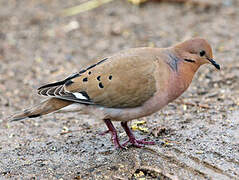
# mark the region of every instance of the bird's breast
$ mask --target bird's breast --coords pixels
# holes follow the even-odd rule
[[[189,86],[191,82],[191,79],[190,81],[186,81],[179,73],[176,72],[172,74],[170,78],[170,81],[167,92],[168,92],[168,98],[169,102],[171,102],[177,98],[186,91]]]

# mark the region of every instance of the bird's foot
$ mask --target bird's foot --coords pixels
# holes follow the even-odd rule
[[[130,129],[127,124],[127,122],[121,122],[121,124],[129,138],[130,139],[121,145],[118,138],[117,132],[110,119],[105,119],[104,121],[108,128],[108,130],[104,132],[100,133],[100,135],[104,135],[108,133],[110,133],[112,136],[112,140],[116,148],[125,149],[125,146],[129,143],[130,143],[134,146],[139,148],[142,147],[144,146],[142,145],[154,145],[155,143],[151,141],[147,141],[144,139],[137,140],[134,135]]]
[[[155,143],[151,141],[145,141],[145,139],[137,140],[134,135],[130,129],[127,124],[127,122],[121,122],[121,125],[124,129],[129,138],[129,140],[122,144],[124,145],[121,146],[125,146],[129,143],[131,143],[133,146],[141,148],[139,147],[143,147],[143,145],[154,145]]]
[[[141,148],[139,147],[143,147],[143,145],[152,145],[156,144],[152,141],[145,141],[145,139],[142,139],[138,140],[135,138],[131,138],[133,137],[129,138],[129,140],[128,140],[121,145],[124,147],[129,143],[131,143],[133,146]]]

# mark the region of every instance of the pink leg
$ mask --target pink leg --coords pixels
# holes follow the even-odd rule
[[[103,135],[107,133],[111,133],[113,142],[117,149],[118,148],[125,148],[121,145],[120,144],[118,138],[117,132],[110,119],[105,119],[104,121],[108,128],[109,129],[101,134],[102,135]]]
[[[130,129],[127,124],[127,122],[121,122],[121,125],[125,131],[129,138],[129,140],[124,143],[123,146],[127,145],[129,142],[133,144],[132,145],[136,146],[137,147],[142,147],[141,143],[142,144],[148,145],[152,145],[156,144],[153,142],[142,140],[137,140],[134,135]]]

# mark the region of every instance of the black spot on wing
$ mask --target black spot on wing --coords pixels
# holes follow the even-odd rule
[[[100,81],[101,76],[99,76],[98,75],[97,80]]]
[[[104,88],[103,84],[100,82],[99,85],[100,88]]]
[[[83,82],[87,82],[88,80],[87,76],[86,78],[83,78]]]

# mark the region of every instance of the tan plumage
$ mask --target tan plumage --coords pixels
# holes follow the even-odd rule
[[[32,118],[36,117],[53,112],[60,109],[73,103],[73,102],[60,99],[55,98],[51,98],[42,102],[38,105],[32,108],[24,110],[23,112],[15,115],[14,116],[12,120],[16,121],[19,120],[23,119],[27,117]]]
[[[60,88],[55,86],[51,87],[44,88],[40,88],[39,94],[44,95],[48,95],[52,94],[53,96],[60,93],[67,98],[69,92],[71,93],[82,92],[86,92],[90,98],[90,101],[85,103],[100,105],[106,107],[117,108],[136,107],[141,105],[152,96],[156,91],[156,86],[155,79],[153,75],[156,69],[156,58],[153,58],[149,48],[140,48],[138,49],[134,49],[126,54],[118,54],[109,58],[107,58],[104,62],[97,65],[92,68],[90,68],[76,77],[67,82],[70,84],[63,84]],[[145,55],[140,58],[140,54]],[[55,91],[61,90],[59,93]]]
[[[38,94],[45,96],[53,97],[42,103],[38,106],[13,117],[13,120],[18,120],[27,117],[35,117],[58,110],[73,103],[81,104],[80,108],[89,112],[95,111],[105,122],[113,136],[114,142],[117,147],[121,147],[118,141],[117,134],[110,120],[115,120],[120,121],[128,136],[131,143],[137,146],[147,143],[135,139],[127,125],[127,121],[154,113],[179,96],[187,89],[191,82],[194,74],[201,65],[207,63],[212,63],[217,69],[221,69],[212,58],[212,49],[206,40],[198,38],[183,42],[170,48],[137,48],[124,51],[102,60],[86,69],[72,75],[62,81],[45,85],[38,89]]]

